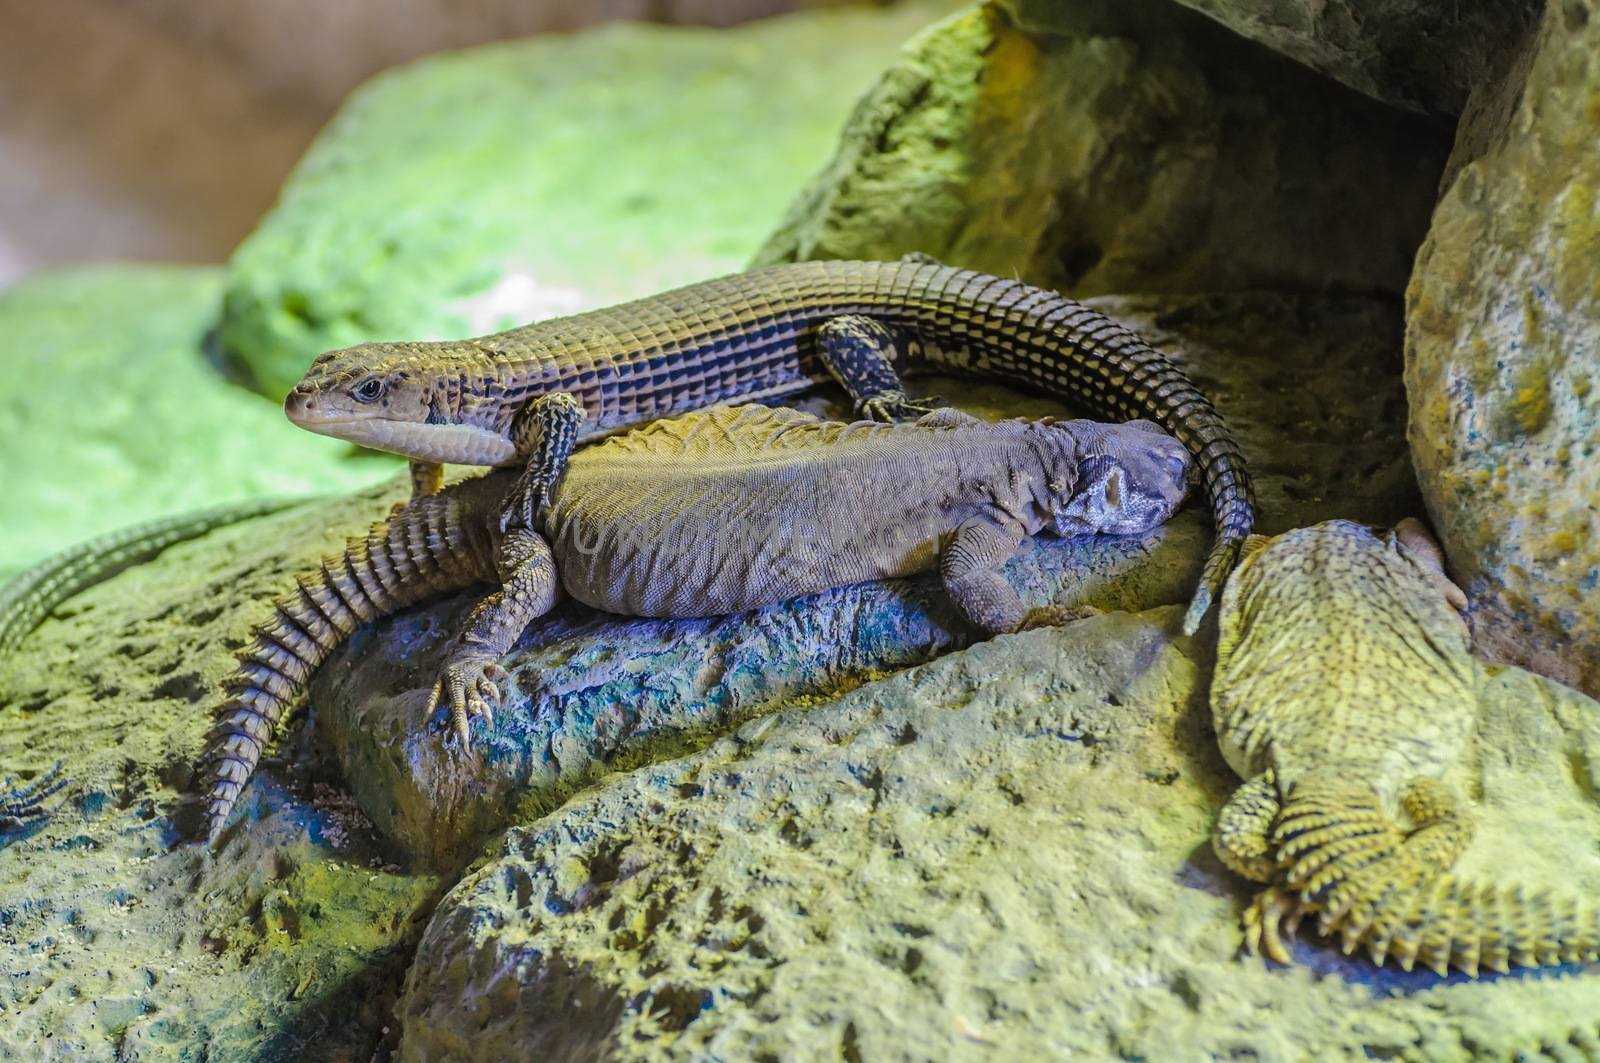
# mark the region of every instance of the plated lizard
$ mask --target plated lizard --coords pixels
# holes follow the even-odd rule
[[[713,280],[600,310],[459,341],[368,343],[320,355],[285,401],[286,414],[300,427],[410,457],[417,494],[439,489],[442,462],[483,465],[527,464],[508,511],[508,522],[535,529],[564,454],[577,442],[656,418],[723,402],[782,397],[831,378],[845,386],[862,416],[894,421],[932,408],[906,396],[898,370],[927,368],[1030,386],[1079,404],[1097,418],[1153,420],[1185,444],[1200,466],[1217,533],[1184,627],[1192,634],[1209,609],[1254,521],[1252,490],[1240,450],[1219,414],[1176,365],[1129,329],[1104,315],[1049,290],[912,255],[898,262],[816,261],[782,265]],[[575,407],[587,415],[581,427],[571,419]]]
[[[1222,598],[1211,710],[1226,761],[1246,781],[1223,808],[1212,842],[1221,861],[1234,871],[1264,885],[1245,916],[1245,946],[1286,964],[1290,958],[1281,932],[1316,912],[1322,934],[1338,933],[1346,954],[1363,945],[1377,964],[1394,957],[1408,971],[1418,962],[1442,974],[1452,965],[1464,971],[1600,959],[1600,911],[1583,899],[1531,893],[1505,884],[1472,884],[1446,873],[1470,838],[1471,826],[1462,801],[1441,779],[1463,751],[1477,719],[1479,675],[1461,614],[1467,599],[1444,575],[1441,551],[1417,521],[1404,521],[1390,533],[1337,519],[1272,538],[1251,536]]]
[[[719,407],[654,424],[573,454],[538,531],[501,525],[503,498],[515,485],[515,472],[496,471],[415,499],[296,583],[241,653],[201,764],[209,836],[215,840],[277,724],[324,658],[360,624],[476,582],[500,585],[473,610],[448,655],[426,711],[448,704],[455,733],[466,749],[469,716],[490,717],[507,675],[498,663],[530,621],[551,609],[561,591],[596,608],[643,617],[717,616],[833,587],[938,568],[946,588],[969,619],[990,632],[1012,631],[1026,620],[1022,602],[998,570],[1029,534],[1144,533],[1169,517],[1184,497],[1193,463],[1185,447],[1146,421],[1110,426],[1085,421],[985,422],[948,408],[904,424],[830,422],[785,408]]]

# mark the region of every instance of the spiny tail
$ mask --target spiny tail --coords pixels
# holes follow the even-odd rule
[[[1393,957],[1407,971],[1419,963],[1443,976],[1453,966],[1474,977],[1482,967],[1505,973],[1513,966],[1539,966],[1600,960],[1600,909],[1583,897],[1547,891],[1531,892],[1520,886],[1468,883],[1454,876],[1441,876],[1423,887],[1393,896],[1378,909],[1372,922],[1358,933],[1342,933],[1345,953],[1364,946],[1376,964]]]
[[[468,524],[453,492],[414,501],[391,519],[374,524],[366,536],[350,538],[342,554],[325,558],[317,570],[297,576],[295,589],[275,600],[273,617],[253,629],[251,642],[238,654],[239,668],[224,682],[230,696],[218,707],[200,764],[208,842],[216,839],[285,712],[304,691],[314,670],[357,627],[436,595],[459,589],[493,576],[493,551],[481,526]]]
[[[83,542],[51,556],[13,578],[0,588],[0,661],[7,657],[62,602],[131,566],[151,560],[172,545],[198,537],[218,527],[269,514],[293,505],[297,500],[270,499],[231,504],[135,525]]]
[[[1288,887],[1319,912],[1320,932],[1339,935],[1344,953],[1364,947],[1376,964],[1392,958],[1407,972],[1419,964],[1443,975],[1453,966],[1475,977],[1482,967],[1504,972],[1512,967],[1584,962],[1600,959],[1600,909],[1584,898],[1545,891],[1532,893],[1519,886],[1473,884],[1445,872],[1466,839],[1451,821],[1407,834],[1394,823],[1371,788],[1350,782],[1320,781],[1297,786],[1281,812],[1274,836]]]

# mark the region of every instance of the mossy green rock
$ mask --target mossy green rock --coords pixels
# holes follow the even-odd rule
[[[282,396],[318,352],[365,340],[458,337],[606,304],[739,269],[831,143],[854,98],[934,9],[912,3],[889,11],[813,11],[723,31],[619,25],[573,35],[512,41],[435,56],[381,75],[353,95],[286,183],[279,202],[230,262],[222,342],[269,396]]]
[[[423,936],[399,1006],[402,1060],[500,1060],[535,1050],[544,1058],[633,1060],[754,1059],[1504,1059],[1543,1048],[1562,1059],[1593,1034],[1600,977],[1517,977],[1475,982],[1375,967],[1303,932],[1289,969],[1240,955],[1240,913],[1253,888],[1222,869],[1207,844],[1218,805],[1237,782],[1222,763],[1209,724],[1206,644],[1171,637],[1180,611],[1170,607],[998,638],[823,703],[762,718],[693,755],[640,768],[579,795],[556,813],[511,831],[441,903]],[[1479,741],[1458,774],[1480,784],[1476,839],[1460,866],[1464,874],[1592,893],[1600,884],[1600,813],[1592,765],[1600,747],[1600,705],[1549,681],[1515,670],[1486,677]]]
[[[1408,293],[1406,382],[1411,410],[1410,441],[1424,495],[1456,576],[1471,598],[1475,646],[1496,659],[1520,663],[1594,693],[1600,693],[1600,393],[1600,76],[1600,6],[1590,0],[1551,3],[1542,24],[1505,80],[1482,87],[1463,123],[1450,186],[1438,205]]]
[[[1188,292],[1242,289],[1402,292],[1448,150],[1446,128],[1373,102],[1168,0],[1077,0],[1050,6],[1055,16],[1042,29],[1018,26],[1002,5],[979,5],[923,33],[859,104],[832,158],[757,256],[757,264],[812,258],[893,258],[915,249],[956,264],[1023,279],[1078,296],[1122,292]]]
[[[349,489],[393,472],[392,461],[357,458],[353,447],[303,432],[287,422],[279,406],[229,382],[204,356],[204,337],[218,315],[222,271],[213,268],[109,266],[45,273],[0,293],[0,352],[7,384],[0,391],[0,417],[5,423],[5,446],[0,452],[0,481],[6,485],[5,534],[0,539],[0,578],[56,550],[130,523],[244,498]]]

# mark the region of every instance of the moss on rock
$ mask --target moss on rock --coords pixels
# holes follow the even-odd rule
[[[352,95],[286,184],[278,204],[231,259],[221,335],[225,348],[270,396],[282,396],[318,352],[370,339],[461,337],[619,301],[738,269],[833,138],[852,100],[912,31],[932,17],[930,5],[907,4],[890,11],[815,11],[719,31],[619,25],[579,34],[512,41],[436,56],[382,74]]]
[[[858,105],[833,156],[756,257],[757,264],[812,258],[893,258],[915,249],[956,264],[1023,279],[1080,296],[1110,292],[1186,292],[1236,289],[1402,291],[1449,146],[1444,127],[1379,105],[1165,0],[1090,0],[1055,6],[1048,26],[1020,28],[1002,5],[977,5],[921,34]]]
[[[278,406],[228,382],[204,355],[204,338],[217,313],[223,278],[217,268],[107,266],[41,274],[0,294],[0,347],[7,383],[0,391],[0,416],[6,424],[6,445],[0,453],[0,479],[10,500],[0,547],[0,579],[57,549],[131,523],[224,502],[268,495],[294,496],[324,490],[348,490],[393,472],[391,460],[354,459],[356,450],[292,427]]]

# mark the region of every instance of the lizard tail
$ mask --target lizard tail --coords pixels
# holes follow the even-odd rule
[[[231,504],[135,525],[80,543],[47,558],[0,586],[0,659],[6,658],[62,602],[131,566],[148,561],[172,545],[198,537],[219,527],[264,515],[295,505],[296,500],[270,499]]]
[[[1546,891],[1531,892],[1522,887],[1470,883],[1447,874],[1420,888],[1390,896],[1377,910],[1371,922],[1362,929],[1343,928],[1343,947],[1346,954],[1363,945],[1376,964],[1392,957],[1408,972],[1419,963],[1443,976],[1451,966],[1475,977],[1483,967],[1504,973],[1512,967],[1590,962],[1600,959],[1600,909],[1583,897]]]
[[[1401,794],[1401,805],[1417,827],[1402,831],[1369,787],[1336,779],[1312,779],[1297,785],[1284,805],[1272,836],[1286,883],[1310,909],[1318,910],[1320,932],[1339,935],[1345,953],[1364,947],[1376,964],[1392,958],[1407,972],[1419,964],[1443,975],[1453,966],[1474,977],[1483,968],[1504,972],[1513,967],[1600,960],[1600,909],[1581,896],[1529,891],[1519,886],[1474,884],[1446,872],[1469,839],[1469,828],[1448,790],[1434,779],[1417,780]]]
[[[251,641],[238,653],[238,667],[223,683],[229,695],[217,708],[200,766],[208,842],[215,842],[262,753],[290,706],[302,695],[315,669],[357,627],[431,597],[493,577],[494,564],[486,533],[472,534],[451,491],[414,501],[388,520],[375,523],[366,535],[349,538],[343,553],[325,558],[318,569],[296,577],[296,589],[276,599],[272,617],[252,630]]]

